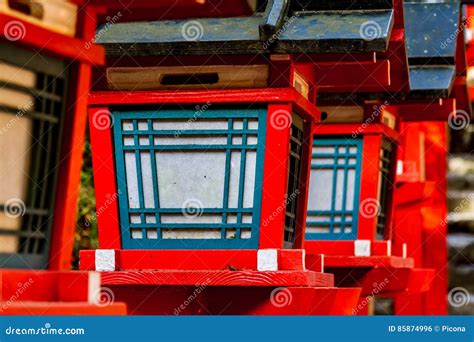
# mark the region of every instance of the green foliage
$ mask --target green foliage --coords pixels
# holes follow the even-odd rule
[[[82,249],[93,249],[98,247],[97,221],[95,215],[96,209],[94,185],[93,180],[91,148],[89,137],[86,137],[83,156],[83,163],[81,175],[81,185],[79,191],[79,197],[78,210],[74,242],[73,261],[73,268],[77,270],[79,262],[79,251]]]

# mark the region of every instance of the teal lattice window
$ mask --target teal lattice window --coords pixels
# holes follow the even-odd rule
[[[252,249],[258,246],[261,204],[266,110],[212,110],[208,109],[199,111],[185,110],[167,110],[124,112],[114,112],[114,136],[119,197],[122,243],[124,249]]]
[[[306,240],[348,240],[357,238],[357,230],[359,199],[361,164],[362,160],[362,139],[342,138],[336,137],[327,138],[315,136],[313,144],[306,228]]]

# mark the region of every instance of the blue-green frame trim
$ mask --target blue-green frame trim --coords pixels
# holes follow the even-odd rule
[[[352,210],[342,210],[336,211],[332,210],[324,211],[318,211],[318,213],[331,215],[332,214],[347,214],[352,213],[352,229],[351,233],[344,233],[342,228],[340,233],[335,233],[331,232],[327,233],[305,233],[305,240],[357,240],[359,207],[361,180],[362,161],[363,139],[361,138],[348,138],[344,137],[338,138],[333,137],[329,138],[315,136],[313,140],[313,147],[330,146],[335,146],[335,148],[342,146],[352,145],[356,146],[357,150],[356,154],[355,177],[357,185],[354,190],[354,201]],[[337,154],[337,158],[345,158],[345,164],[347,168],[349,155],[350,154],[345,153],[341,154]],[[333,166],[338,164],[336,159],[333,165],[326,165],[318,164],[316,168],[332,167],[335,171],[338,169]],[[336,186],[333,184],[332,195],[331,197],[332,203],[334,207]],[[328,158],[336,158],[336,153],[333,154],[329,153],[325,156]],[[318,226],[331,225],[331,222],[325,222],[323,223],[317,223]],[[344,183],[344,189],[347,189],[347,176],[345,176]],[[342,204],[346,202],[346,191],[344,191]],[[318,153],[318,157],[324,157],[325,154]],[[308,219],[305,225],[308,226]],[[311,168],[313,169],[313,164],[311,164]],[[344,219],[340,222],[344,223]]]
[[[122,131],[122,120],[147,120],[148,127],[152,127],[150,124],[151,120],[162,119],[190,119],[196,117],[196,111],[190,110],[167,109],[152,111],[113,111],[114,124],[113,128],[116,174],[118,190],[121,239],[123,249],[253,249],[257,249],[259,244],[262,200],[262,190],[266,136],[266,109],[231,109],[207,110],[199,114],[199,118],[206,119],[226,119],[232,125],[234,119],[243,120],[243,129],[238,131],[242,134],[242,141],[245,145],[247,134],[257,134],[256,157],[255,181],[254,192],[254,208],[204,208],[202,213],[222,212],[225,219],[228,212],[240,211],[238,215],[238,223],[242,213],[252,213],[252,224],[239,223],[233,224],[199,224],[198,228],[221,228],[221,239],[161,239],[161,235],[156,239],[132,239],[130,233],[129,214],[135,212],[143,213],[141,222],[145,222],[143,212],[156,213],[157,223],[134,224],[132,228],[151,228],[170,227],[170,225],[159,224],[159,216],[163,213],[181,213],[182,209],[163,208],[159,209],[130,209],[128,203],[128,197],[126,179],[124,153],[125,149],[122,141],[123,135],[138,133],[149,136],[150,145],[144,148],[150,150],[153,136],[174,133],[175,130],[143,130],[138,131],[136,126],[132,131]],[[228,176],[230,164],[230,153],[227,145],[196,145],[190,149],[201,149],[207,147],[226,150],[226,165],[224,185],[224,205],[228,200]],[[222,239],[225,235],[225,228],[237,228],[236,236],[240,236],[240,228],[252,228],[251,239]],[[201,130],[199,134],[218,134],[227,135],[228,141],[235,130]],[[150,153],[152,163],[153,183],[158,190],[156,166],[154,162],[154,153]],[[246,126],[249,119],[258,119],[258,129],[252,131]],[[154,194],[155,206],[159,205],[159,195],[157,190]],[[187,225],[173,224],[172,228],[178,229]],[[239,181],[243,182],[242,173],[242,161]],[[243,155],[245,147],[241,146]],[[163,146],[160,150],[169,149]],[[239,145],[233,145],[237,150]],[[191,135],[198,132],[191,131]],[[183,146],[185,150],[189,146]]]

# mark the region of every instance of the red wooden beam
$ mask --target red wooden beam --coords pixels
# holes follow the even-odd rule
[[[105,272],[101,273],[101,281],[104,286],[115,285],[136,285],[205,286],[239,286],[252,287],[273,286],[277,287],[282,286],[327,287],[334,286],[333,275],[309,271],[274,271],[270,272],[250,271],[217,271],[213,270],[201,271],[185,271],[162,270],[158,271],[127,271]]]
[[[452,98],[446,99],[436,99],[431,102],[423,101],[411,101],[397,105],[399,116],[403,121],[447,121],[450,114],[456,112],[456,100]]]
[[[387,87],[391,84],[390,77],[390,60],[380,60],[382,61],[358,62],[353,62],[317,63],[314,67],[314,71],[316,78],[316,85],[324,92],[348,92],[368,86],[379,87]]]
[[[270,248],[282,248],[283,244],[287,188],[289,156],[289,145],[292,109],[289,104],[284,104],[280,105],[270,105],[268,108],[266,145],[264,163],[264,173],[262,191],[262,199],[261,218],[259,244],[259,248],[263,249]]]
[[[71,82],[68,99],[66,120],[64,129],[59,169],[52,235],[49,265],[49,269],[58,270],[70,269],[71,265],[78,202],[84,142],[87,120],[88,95],[90,88],[92,76],[91,66],[87,60],[79,58],[73,66],[71,78],[75,83]],[[79,23],[80,31],[84,37],[92,39],[95,35],[96,22],[95,11],[87,6],[81,13]],[[67,58],[68,45],[72,42],[63,39],[64,37],[51,32],[47,34],[43,33],[34,38],[49,46],[51,44],[45,40],[51,38],[52,45],[58,54],[62,54],[64,49]],[[102,63],[103,49],[93,50],[101,57],[93,62]],[[62,41],[58,46],[53,45],[55,40]],[[83,40],[76,43],[84,45]]]
[[[188,270],[192,271],[199,270],[257,270],[257,250],[196,250],[192,251],[188,250],[115,250],[114,261],[116,270]],[[278,267],[279,270],[304,270],[304,251],[299,249],[287,250],[277,249]],[[80,266],[81,270],[96,270],[96,250],[82,250],[80,253]]]
[[[105,55],[103,47],[93,44],[93,36],[89,35],[86,39],[71,38],[61,34],[56,33],[14,17],[4,14],[0,14],[0,40],[7,41],[7,37],[5,37],[6,25],[14,21],[19,23],[18,27],[21,35],[20,39],[14,42],[29,48],[33,48],[46,54],[59,58],[65,58],[70,60],[88,64],[101,65],[105,63]],[[91,14],[87,14],[91,16],[87,21],[95,21],[95,13]]]
[[[359,135],[365,136],[366,135],[383,135],[393,141],[398,142],[400,138],[398,132],[383,124],[368,124],[364,125],[363,123],[356,123],[352,124],[317,124],[313,125],[313,134],[318,135],[334,135],[341,134],[358,136]]]
[[[92,156],[94,179],[94,184],[96,196],[96,212],[100,212],[100,215],[96,215],[98,230],[99,245],[104,249],[121,249],[121,238],[119,218],[118,199],[118,191],[115,174],[115,164],[112,131],[113,119],[109,110],[105,107],[94,107],[89,110],[89,121]]]
[[[305,242],[305,248],[307,256],[324,254],[324,257],[329,256],[337,256],[348,257],[355,256],[355,240],[313,240]],[[385,257],[394,255],[391,251],[391,246],[389,241],[380,241],[371,241],[370,252],[372,256],[380,256]],[[397,255],[401,257],[401,254]]]
[[[205,103],[209,101],[213,103],[246,103],[250,104],[269,103],[294,103],[295,107],[299,114],[305,118],[309,117],[319,122],[320,118],[320,113],[316,106],[311,103],[293,88],[267,88],[261,89],[258,88],[254,89],[209,90],[201,90],[185,91],[181,90],[161,91],[142,91],[120,92],[92,92],[89,98],[89,105],[94,106],[125,105],[150,104],[188,104]]]
[[[127,308],[125,303],[112,303],[105,306],[80,302],[30,302],[18,301],[10,304],[7,302],[0,302],[0,308],[3,307],[6,309],[1,310],[1,315],[10,316],[93,316],[106,316],[127,315]]]

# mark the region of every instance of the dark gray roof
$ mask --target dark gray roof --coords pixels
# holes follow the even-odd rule
[[[439,66],[410,66],[410,84],[411,88],[410,97],[423,97],[444,98],[448,97],[451,91],[456,73],[454,66],[444,65]]]
[[[386,0],[357,1],[356,9],[349,9],[355,1],[345,0],[335,6],[334,1],[292,0],[269,0],[266,10],[249,17],[170,20],[147,22],[117,23],[99,28],[96,38],[97,42],[104,45],[109,56],[128,54],[132,56],[180,54],[217,54],[294,53],[363,52],[386,51],[393,23],[393,10]]]
[[[460,29],[460,3],[405,3],[404,7],[406,38],[408,56],[410,63],[423,64],[454,64],[454,60],[456,48],[456,38]]]
[[[406,42],[410,71],[410,98],[442,98],[449,97],[456,74],[455,60],[457,45],[457,38],[464,28],[460,20],[460,2],[456,0],[445,2],[427,3],[423,1],[416,1],[404,2],[404,7]]]

